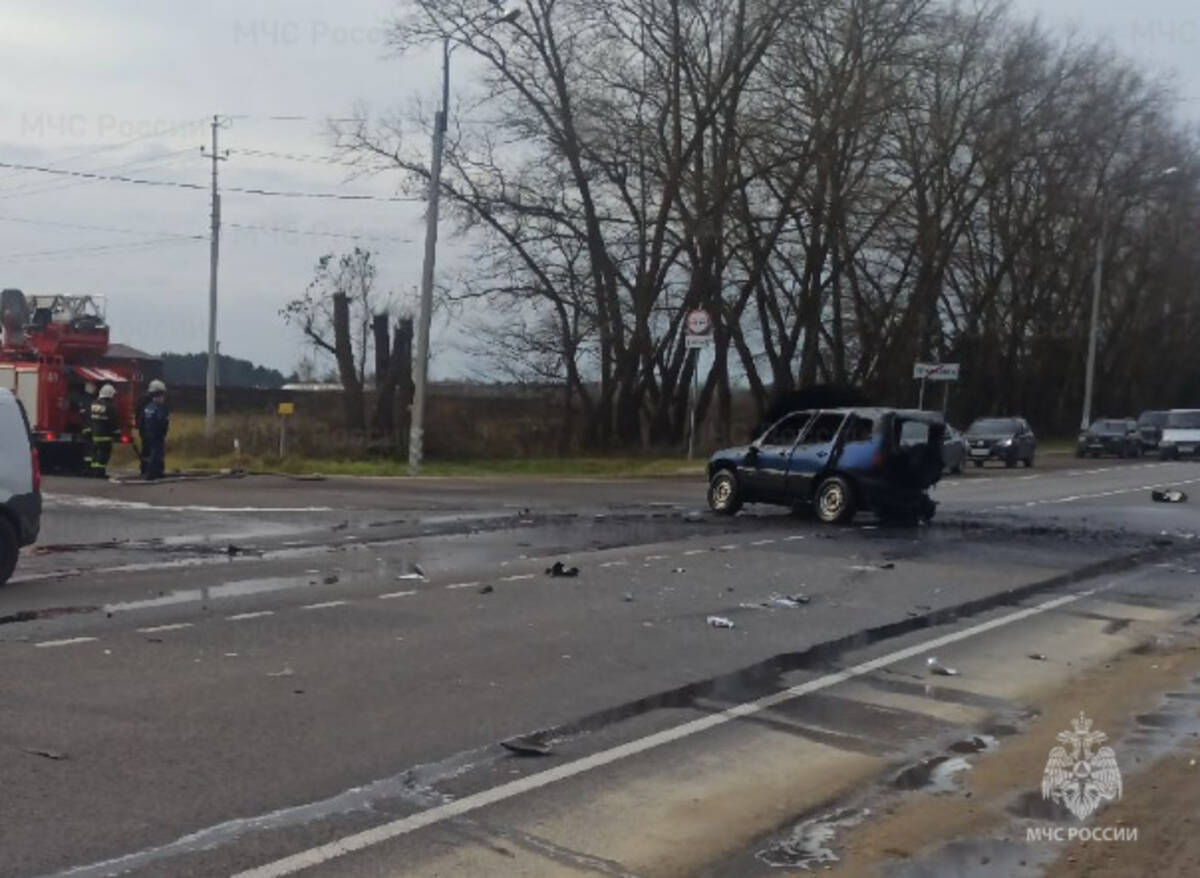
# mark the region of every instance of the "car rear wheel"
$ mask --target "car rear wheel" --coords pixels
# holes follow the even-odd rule
[[[817,517],[824,523],[833,524],[846,523],[854,517],[856,510],[856,502],[853,489],[846,479],[840,476],[831,476],[820,483],[814,496],[814,506]]]
[[[714,474],[710,482],[708,490],[708,503],[711,510],[719,514],[728,515],[735,515],[741,507],[743,502],[740,483],[735,473],[727,469],[723,469]]]
[[[1034,464],[1034,455],[1031,453],[1029,457],[1024,460],[1024,466],[1027,468],[1032,468]]]
[[[19,552],[17,533],[12,523],[6,518],[0,515],[0,586],[8,581],[15,569],[17,563]]]

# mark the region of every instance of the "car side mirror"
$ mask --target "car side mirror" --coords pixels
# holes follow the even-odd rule
[[[756,463],[759,455],[759,449],[757,445],[751,445],[746,453],[745,459],[745,463],[749,465]]]

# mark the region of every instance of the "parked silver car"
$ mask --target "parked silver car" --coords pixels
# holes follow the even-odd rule
[[[0,584],[6,583],[14,571],[18,560],[20,547],[34,543],[39,533],[41,516],[40,471],[36,450],[31,446],[29,426],[23,409],[18,401],[9,390],[0,388]]]

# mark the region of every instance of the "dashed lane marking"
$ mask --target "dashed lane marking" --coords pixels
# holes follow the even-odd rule
[[[301,610],[314,610],[331,608],[346,605],[348,601],[342,600],[331,601],[311,604],[300,607]]]
[[[402,591],[398,591],[378,595],[379,599],[392,599],[411,596],[417,594],[417,590],[406,590]]]
[[[52,640],[39,642],[34,644],[35,647],[44,648],[48,648],[65,646],[97,641],[97,637],[77,637],[68,639]]]
[[[189,628],[193,627],[193,623],[174,623],[135,629],[140,633],[155,633]]]
[[[241,621],[270,616],[274,615],[274,611],[254,611],[233,615],[226,617],[226,621]]]
[[[479,587],[481,583],[477,581],[472,582],[464,582],[445,585],[446,590],[455,590]]]
[[[777,541],[774,539],[760,539],[762,540],[753,541],[748,545],[755,546],[763,546],[772,544]]]
[[[693,556],[707,553],[710,550],[704,549],[694,549],[690,550],[683,551],[683,556]]]
[[[651,555],[645,556],[644,560],[649,562],[650,561],[656,561],[668,559],[668,555],[657,554],[655,555]]]
[[[517,574],[503,577],[498,581],[505,582],[512,582],[533,579],[537,574]]]

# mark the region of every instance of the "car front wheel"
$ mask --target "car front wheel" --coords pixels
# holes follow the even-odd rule
[[[852,519],[856,511],[856,503],[853,490],[847,480],[840,476],[831,476],[820,483],[814,496],[814,506],[817,517],[824,523],[833,524],[845,523]]]
[[[710,481],[708,492],[708,503],[711,510],[719,514],[728,515],[735,515],[741,507],[743,502],[740,484],[736,474],[729,470],[725,469],[715,473]]]
[[[12,576],[18,560],[19,548],[16,530],[10,521],[0,515],[0,585],[4,584]]]

